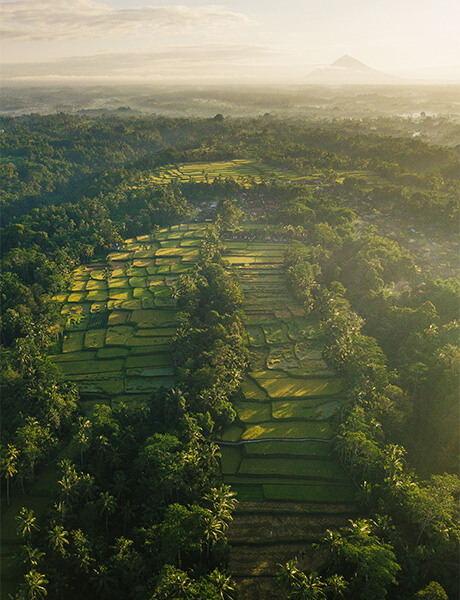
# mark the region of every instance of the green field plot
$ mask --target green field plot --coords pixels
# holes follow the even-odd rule
[[[130,347],[129,352],[129,356],[140,356],[156,354],[161,353],[166,353],[170,352],[171,341],[169,338],[167,344],[159,344],[157,339],[150,338],[150,345],[134,346]]]
[[[147,280],[148,286],[150,288],[166,287],[165,286],[165,278],[162,276],[158,276],[152,275],[154,276],[149,276]]]
[[[271,419],[271,407],[269,403],[265,403],[245,401],[235,403],[234,407],[238,414],[238,418],[243,422],[252,423],[260,423]]]
[[[68,294],[66,293],[61,293],[63,294],[58,294],[53,297],[53,301],[54,300],[59,303],[63,303],[67,300],[68,296]]]
[[[147,300],[152,300],[153,303],[153,301],[154,295],[151,293],[149,289],[140,287],[138,287],[133,290],[133,297],[134,299]]]
[[[118,358],[122,358],[128,356],[129,348],[120,347],[108,348],[104,347],[106,348],[101,348],[97,350],[97,358],[99,359]]]
[[[263,329],[260,325],[248,325],[246,328],[248,335],[249,341],[249,345],[255,347],[265,347],[265,337]]]
[[[129,319],[131,315],[132,314],[128,311],[120,311],[114,310],[109,314],[108,321],[108,326],[112,326],[125,324]]]
[[[90,278],[92,279],[101,281],[106,279],[104,278],[106,278],[104,270],[100,269],[94,269],[90,271]]]
[[[180,241],[180,248],[199,248],[201,243],[199,239],[195,239],[191,238],[192,239],[184,239]]]
[[[124,392],[124,382],[121,376],[114,378],[114,373],[110,373],[112,378],[108,378],[105,380],[101,380],[81,381],[77,382],[78,388],[81,394],[98,394],[113,396],[120,394]]]
[[[169,271],[171,274],[178,275],[183,274],[188,272],[193,268],[193,264],[191,263],[187,263],[185,264],[181,263],[171,264]]]
[[[147,278],[146,276],[134,276],[129,278],[129,285],[133,288],[143,288],[148,287]]]
[[[331,445],[329,441],[271,441],[262,441],[257,443],[249,443],[244,446],[246,455],[263,455],[267,456],[272,455],[313,456],[312,457],[331,457]]]
[[[91,302],[103,302],[107,300],[108,294],[107,290],[93,290],[95,291],[91,291],[86,294],[86,301]]]
[[[265,363],[263,369],[251,369],[250,376],[261,385],[264,380],[280,379],[284,380],[290,377],[286,372],[271,370],[267,369]]]
[[[121,304],[121,308],[124,310],[137,310],[142,309],[142,301],[138,299],[133,299],[131,300],[122,301]]]
[[[107,257],[107,261],[109,262],[127,261],[131,259],[133,254],[132,252],[112,252],[114,253],[110,253]]]
[[[167,275],[171,272],[171,266],[169,265],[157,265],[159,266],[155,266],[154,270],[149,270],[148,268],[148,274]]]
[[[256,348],[258,349],[251,348],[249,352],[249,357],[251,366],[254,371],[252,372],[260,372],[264,370],[266,366],[266,361],[268,354],[267,348]]]
[[[287,326],[281,322],[269,324],[264,324],[262,327],[265,335],[266,343],[269,344],[284,344],[288,342],[287,330]]]
[[[84,344],[85,348],[102,348],[104,345],[106,334],[106,329],[95,329],[86,332]]]
[[[295,353],[297,357],[300,361],[309,360],[322,360],[324,348],[324,344],[314,340],[306,340],[308,341],[299,342],[295,344]]]
[[[129,283],[129,281],[128,277],[115,277],[108,280],[108,286],[109,290],[115,289],[116,290],[130,289]]]
[[[131,289],[127,288],[126,289],[120,288],[113,288],[109,290],[109,299],[112,300],[125,301],[129,300],[133,298],[133,293]]]
[[[226,428],[223,437],[222,435],[222,440],[228,442],[236,442],[240,440],[243,432],[244,428],[235,424],[233,424]]]
[[[90,316],[80,313],[72,311],[67,317],[66,321],[65,328],[66,333],[73,331],[83,331],[86,329]],[[68,307],[69,305],[65,305]]]
[[[274,419],[298,419],[321,420],[330,418],[338,407],[340,403],[336,400],[332,400],[326,403],[322,403],[316,398],[311,399],[297,400],[290,399],[276,400],[272,400],[272,413]]]
[[[326,376],[333,377],[335,373],[326,363],[324,360],[304,360],[300,362],[300,367],[290,369],[289,371],[291,375],[299,377],[309,377],[313,376],[326,377]]]
[[[273,485],[267,484],[263,486],[263,495],[266,500],[279,501],[287,501],[317,503],[350,503],[356,501],[356,491],[351,485],[339,485],[323,483],[315,485],[282,485],[284,484]]]
[[[84,292],[75,292],[71,293],[68,297],[68,302],[71,303],[79,303],[84,301],[86,297],[87,294],[83,291]]]
[[[96,359],[96,351],[87,350],[82,352],[69,352],[69,353],[50,356],[53,362],[58,363],[73,361],[88,361]]]
[[[264,501],[265,497],[263,491],[263,486],[255,484],[242,485],[238,483],[234,484],[232,482],[232,490],[236,493],[238,501],[245,502],[257,502]]]
[[[163,340],[160,338],[152,338],[139,336],[135,335],[129,339],[126,343],[127,346],[134,347],[148,347],[148,348],[164,346],[167,345],[162,343]],[[169,341],[170,344],[170,340]]]
[[[153,328],[139,329],[135,336],[144,337],[163,338],[160,340],[158,340],[158,343],[166,343],[167,338],[169,340],[174,336],[176,332],[176,328],[170,327],[161,327],[157,328]],[[155,339],[151,343],[157,343]]]
[[[122,346],[126,345],[129,340],[133,337],[134,333],[134,328],[130,325],[117,325],[119,326],[108,327],[107,332],[105,340],[105,344],[109,346]]]
[[[171,310],[154,310],[134,310],[131,316],[131,321],[137,324],[141,328],[163,327],[161,326],[169,327],[177,322],[176,312]]]
[[[64,353],[71,352],[77,352],[82,350],[84,344],[85,332],[73,332],[69,333],[65,333],[62,346],[62,350]]]
[[[133,393],[152,392],[162,387],[170,389],[174,386],[174,377],[162,377],[139,377],[129,378],[125,380],[125,391],[128,393]]]
[[[81,279],[77,280],[74,280],[69,289],[70,292],[74,292],[83,291],[86,289],[86,285],[87,281],[86,279]]]
[[[160,378],[174,375],[174,369],[171,367],[155,367],[147,368],[133,368],[125,370],[128,377],[145,377],[151,378],[153,377]]]
[[[231,475],[237,472],[242,459],[242,455],[241,451],[238,447],[224,446],[220,446],[221,458],[221,463],[222,473],[225,475]]]
[[[90,315],[88,320],[87,329],[105,329],[107,325],[108,317],[108,311],[92,311]]]
[[[302,341],[306,339],[316,339],[322,335],[321,328],[318,322],[307,320],[307,318],[300,316],[302,317],[293,317],[287,321],[289,338],[295,341]]]
[[[247,376],[243,381],[241,387],[242,392],[245,398],[249,400],[256,400],[260,402],[264,402],[269,400],[268,396],[264,390],[251,379]]]
[[[87,291],[100,290],[107,290],[107,282],[105,281],[101,281],[97,280],[89,279],[86,284],[85,288]]]
[[[333,436],[333,431],[330,423],[326,421],[315,421],[305,422],[293,421],[289,422],[283,421],[278,422],[269,422],[253,425],[249,425],[242,435],[242,440],[265,439],[280,439],[284,438],[299,439],[331,439]]]
[[[108,300],[107,303],[107,309],[110,311],[117,310],[121,310],[123,307],[123,301],[121,300]]]
[[[295,477],[330,480],[337,482],[347,480],[346,474],[337,462],[325,459],[320,459],[300,457],[291,457],[287,458],[269,457],[244,457],[238,471],[239,475],[255,475],[285,477]]]
[[[271,398],[278,398],[287,397],[295,398],[313,396],[331,395],[339,393],[342,387],[340,380],[333,378],[308,378],[278,377],[276,378],[260,378],[259,383],[266,391]]]
[[[139,278],[147,276],[147,272],[145,267],[138,267],[132,266],[126,268],[126,276],[129,278]]]
[[[113,371],[121,371],[123,367],[124,361],[120,359],[114,359],[112,360],[96,360],[88,362],[84,361],[66,362],[64,368],[66,375],[92,374],[97,373],[105,373]]]
[[[94,302],[93,304],[92,302],[90,309],[90,313],[93,314],[99,313],[108,311],[107,310],[107,302]]]
[[[69,374],[66,378],[70,379],[80,387],[80,382],[89,382],[94,384],[109,380],[118,379],[122,380],[123,375],[121,371],[100,371],[102,372],[85,373]]]
[[[267,369],[280,370],[286,370],[296,368],[300,366],[300,363],[296,356],[294,352],[294,347],[285,345],[287,346],[278,347],[271,349],[268,357],[266,363]]]
[[[142,356],[129,356],[126,360],[125,367],[129,368],[170,367],[172,363],[172,358],[171,354],[167,353],[160,354],[150,354]]]
[[[133,253],[133,267],[142,267],[151,266],[154,262],[154,258],[157,250],[159,246],[154,246],[149,249],[145,250],[138,250]]]

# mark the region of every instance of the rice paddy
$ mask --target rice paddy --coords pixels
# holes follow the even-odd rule
[[[59,352],[53,358],[60,366],[67,378],[76,383],[85,400],[111,398],[113,402],[142,401],[158,387],[174,387],[174,372],[170,344],[176,328],[177,317],[171,291],[179,275],[191,269],[198,255],[200,240],[205,228],[205,224],[183,224],[162,229],[156,235],[146,235],[127,240],[108,255],[106,263],[96,263],[80,267],[74,271],[71,287],[68,294],[61,294],[55,299],[62,303],[61,313],[66,317],[66,325]]]
[[[333,418],[341,403],[341,381],[330,369],[323,359],[324,342],[320,324],[306,314],[287,289],[283,264],[285,244],[240,240],[227,242],[223,257],[235,268],[240,278],[244,294],[243,305],[248,346],[250,351],[251,367],[242,386],[242,398],[235,405],[238,417],[234,424],[227,428],[222,437],[221,448],[224,479],[237,491],[240,500],[260,501],[332,503],[353,502],[355,491],[345,473],[331,453],[331,441],[335,434]]]
[[[234,179],[247,188],[254,183],[258,183],[274,178],[287,181],[299,180],[305,177],[287,170],[270,166],[253,160],[241,159],[236,159],[230,161],[186,163],[177,164],[159,168],[152,173],[150,180],[156,183],[165,184],[172,182],[178,182],[182,183],[193,182],[212,182],[216,179]]]
[[[283,262],[285,244],[239,239],[227,242],[224,257],[240,276],[244,294],[243,309],[251,366],[236,404],[237,420],[223,432],[221,439],[221,463],[224,480],[232,485],[240,500],[263,502],[298,502],[332,504],[353,502],[354,489],[331,453],[331,442],[335,433],[333,418],[341,403],[341,382],[323,360],[324,344],[320,324],[308,316],[286,288]],[[56,298],[62,305],[61,311],[67,320],[60,351],[54,356],[68,379],[76,383],[84,400],[123,402],[143,402],[157,387],[174,387],[174,369],[170,346],[178,322],[172,292],[179,275],[192,269],[198,256],[200,240],[205,230],[205,224],[184,224],[162,229],[156,233],[127,240],[109,254],[105,263],[96,263],[76,269],[70,290]],[[255,166],[232,160],[228,167],[240,173]],[[198,165],[188,165],[184,176],[192,176],[192,169],[199,169]],[[214,166],[211,162],[204,171],[212,175]],[[167,177],[177,176],[171,169]]]

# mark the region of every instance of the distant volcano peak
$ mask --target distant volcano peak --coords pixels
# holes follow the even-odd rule
[[[330,66],[350,69],[364,71],[368,71],[372,70],[366,65],[362,62],[348,55],[345,55],[340,58],[331,64]]]
[[[334,85],[339,84],[359,84],[364,85],[387,84],[393,84],[402,82],[397,78],[369,67],[362,62],[348,55],[345,55],[327,66],[317,69],[308,75],[308,83],[329,84]]]

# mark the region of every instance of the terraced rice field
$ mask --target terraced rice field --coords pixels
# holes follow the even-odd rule
[[[184,224],[162,229],[155,235],[148,235],[126,240],[122,247],[116,249],[108,255],[106,263],[96,263],[78,268],[74,273],[73,282],[68,294],[57,297],[62,303],[62,313],[67,319],[61,350],[53,359],[60,365],[68,379],[76,383],[82,396],[87,399],[111,398],[112,402],[127,401],[141,401],[160,386],[172,387],[174,383],[174,372],[169,344],[176,328],[177,318],[171,291],[179,275],[192,269],[199,252],[200,239],[204,232],[205,224]]]
[[[275,577],[278,564],[309,548],[328,529],[343,525],[354,510],[355,490],[348,477],[331,453],[331,441],[335,432],[333,417],[340,405],[342,383],[322,359],[324,344],[319,323],[308,317],[286,287],[283,261],[285,246],[281,243],[235,241],[227,243],[224,255],[240,276],[244,293],[245,323],[251,358],[251,368],[242,387],[242,394],[235,406],[239,417],[223,434],[219,442],[222,454],[221,466],[225,481],[237,492],[240,503],[228,536],[233,547],[229,568],[239,583],[241,599],[280,598]],[[314,567],[314,553],[307,553],[305,566]]]
[[[156,183],[168,183],[172,181],[177,181],[183,183],[192,181],[197,182],[213,181],[216,177],[227,178],[231,178],[237,180],[248,187],[254,182],[259,183],[262,181],[271,179],[292,180],[303,179],[298,174],[251,160],[243,159],[238,159],[230,161],[207,162],[197,163],[181,163],[177,165],[171,165],[155,170],[149,179]]]
[[[354,490],[342,469],[331,455],[330,442],[334,435],[334,428],[331,420],[341,401],[341,382],[328,367],[322,357],[324,345],[319,324],[306,316],[303,309],[286,288],[283,260],[285,245],[278,243],[236,241],[227,243],[224,255],[240,276],[244,293],[244,308],[247,337],[251,355],[251,368],[242,389],[242,397],[236,405],[238,420],[224,432],[221,442],[223,472],[242,500],[294,501],[311,499],[317,502],[351,502],[354,498]]]

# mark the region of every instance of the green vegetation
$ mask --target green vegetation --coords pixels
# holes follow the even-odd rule
[[[297,510],[360,511],[351,523],[317,521],[304,540],[319,542],[315,575],[292,561],[282,568],[281,579],[292,597],[310,589],[319,599],[457,597],[458,478],[455,474],[458,445],[458,281],[455,277],[459,179],[456,151],[409,137],[384,136],[363,123],[337,121],[320,126],[271,118],[246,119],[96,118],[62,114],[2,119],[2,271],[1,275],[2,413],[3,574],[11,597],[157,599],[235,597],[234,585],[224,572],[229,552],[226,535],[235,503],[226,481],[241,499],[293,513]]]

